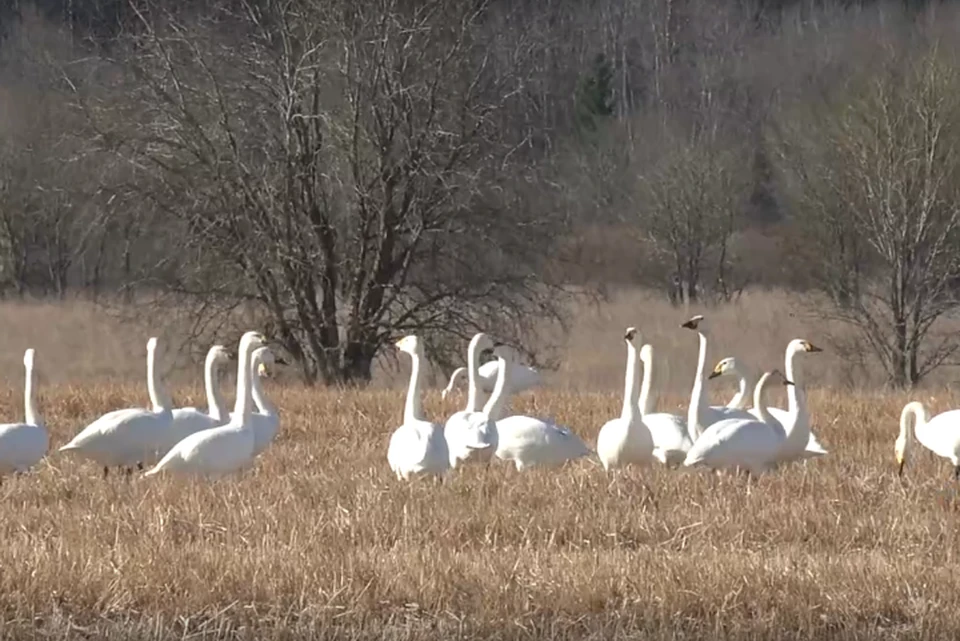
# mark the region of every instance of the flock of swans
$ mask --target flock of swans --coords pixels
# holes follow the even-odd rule
[[[518,363],[516,351],[481,332],[474,336],[467,350],[467,367],[456,370],[443,394],[444,398],[465,371],[469,380],[466,407],[450,416],[444,426],[425,419],[421,402],[422,341],[415,335],[398,340],[395,347],[409,355],[412,364],[402,423],[391,435],[387,453],[388,465],[400,481],[427,475],[442,480],[450,471],[469,464],[489,464],[495,459],[512,462],[518,471],[534,466],[555,467],[584,456],[596,456],[606,471],[657,462],[670,467],[702,467],[760,475],[787,463],[827,455],[811,430],[805,395],[794,363],[796,355],[822,351],[807,340],[793,339],[786,348],[784,370],[766,371],[754,387],[746,369],[734,357],[722,358],[708,375],[706,371],[708,339],[707,322],[697,315],[680,325],[699,334],[699,355],[690,402],[686,416],[656,411],[654,350],[632,326],[625,331],[626,361],[622,413],[601,427],[594,450],[570,429],[539,417],[507,414],[510,395],[541,383],[539,372]],[[248,468],[272,443],[281,424],[278,410],[265,396],[260,380],[276,360],[262,333],[250,331],[241,336],[238,351],[236,403],[232,412],[226,410],[219,388],[219,372],[230,356],[220,344],[210,348],[203,368],[208,408],[174,408],[156,369],[157,338],[147,342],[147,375],[151,407],[114,410],[101,416],[59,449],[102,465],[104,478],[114,466],[127,471],[152,465],[144,477],[161,473],[216,478]],[[0,425],[0,475],[25,472],[46,455],[50,438],[34,403],[35,350],[27,349],[24,355],[25,379],[25,422]],[[947,411],[931,419],[922,403],[912,401],[903,408],[895,451],[901,476],[913,440],[954,464],[953,476],[960,480],[960,410]],[[739,390],[726,406],[707,405],[705,380],[727,375],[739,378]],[[764,396],[772,383],[787,386],[788,409],[768,407]],[[481,366],[481,358],[492,355],[496,359]],[[751,387],[753,407],[748,409]]]
[[[685,416],[655,411],[653,347],[631,326],[624,335],[627,351],[622,412],[600,428],[595,451],[570,429],[549,420],[521,415],[504,416],[509,395],[539,383],[539,373],[516,362],[516,353],[509,346],[497,344],[485,333],[475,335],[468,346],[467,367],[456,370],[443,394],[444,398],[465,370],[469,381],[466,408],[451,415],[443,426],[425,419],[420,402],[420,368],[424,350],[417,336],[407,336],[396,343],[397,348],[411,357],[412,365],[402,425],[391,436],[387,456],[392,471],[400,481],[423,475],[443,479],[449,471],[470,463],[488,463],[494,459],[513,462],[519,472],[531,466],[557,466],[574,459],[595,455],[607,472],[630,465],[648,465],[656,461],[670,467],[704,467],[719,471],[738,471],[754,477],[791,462],[825,456],[827,452],[812,433],[805,395],[794,360],[800,354],[823,351],[805,339],[794,339],[786,346],[784,372],[776,369],[764,373],[754,387],[744,367],[732,356],[719,361],[710,374],[706,374],[708,331],[704,316],[695,316],[680,326],[699,334],[699,354],[689,407]],[[947,411],[930,420],[921,402],[911,402],[903,409],[895,449],[901,475],[913,435],[922,445],[954,464],[954,477],[960,480],[960,410]],[[726,406],[708,406],[704,381],[726,375],[739,377],[739,390]],[[768,386],[779,383],[787,387],[788,409],[767,407],[765,399]],[[491,354],[497,359],[480,366],[481,356]],[[751,387],[753,407],[748,409]],[[642,384],[639,364],[643,364]]]

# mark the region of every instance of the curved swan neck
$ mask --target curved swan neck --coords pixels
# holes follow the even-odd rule
[[[905,405],[901,413],[900,422],[900,438],[904,440],[905,446],[910,443],[915,436],[916,431],[923,428],[927,423],[929,419],[928,413],[924,405],[918,401],[914,401]],[[910,429],[910,421],[909,421],[911,414],[913,417],[913,430]]]
[[[802,410],[798,399],[797,388],[801,385],[801,381],[797,377],[794,367],[794,360],[798,350],[791,344],[786,350],[784,367],[787,380],[792,381],[795,385],[790,385],[787,390],[788,402],[788,411],[793,414],[798,413]]]
[[[259,367],[263,352],[259,350],[254,354],[254,357],[251,366],[252,399],[259,412],[267,416],[274,416],[278,413],[276,406],[270,402],[265,393],[262,386],[262,378],[259,373]]]
[[[458,379],[468,370],[463,367],[459,367],[453,371],[447,386],[442,391],[442,396],[445,398],[453,389]]]
[[[404,411],[404,424],[420,421],[424,420],[420,395],[421,383],[421,356],[416,352],[412,350],[409,354],[411,358],[411,371]]]
[[[627,358],[624,385],[624,395],[621,416],[622,420],[632,423],[636,415],[637,411],[639,392],[638,377],[639,357],[637,349],[631,340],[627,340]]]
[[[204,372],[205,388],[208,407],[208,413],[215,419],[220,420],[225,414],[225,407],[224,402],[220,388],[218,363],[220,358],[218,350],[211,350],[206,357]]]
[[[148,345],[147,367],[148,389],[153,411],[158,412],[169,411],[171,404],[170,400],[159,379],[159,375],[156,365],[156,343],[154,339]]]
[[[477,382],[479,371],[479,344],[481,335],[477,335],[472,339],[468,348],[468,394],[465,411],[470,412],[476,412],[478,409],[478,386]]]
[[[688,418],[687,416],[689,436],[693,442],[702,434],[701,417],[701,406],[705,399],[703,381],[707,355],[707,337],[703,331],[698,331],[699,341],[699,348],[698,363],[691,395],[691,400],[688,409]]]
[[[738,377],[739,381],[738,391],[731,400],[727,404],[728,408],[741,410],[745,409],[753,387],[752,377],[739,365],[734,371]]]
[[[502,356],[498,356],[498,377],[492,394],[483,408],[483,413],[495,420],[499,419],[501,413],[506,399],[505,392],[511,372],[510,364]]]
[[[24,393],[25,411],[25,422],[30,425],[42,425],[42,420],[38,413],[35,405],[33,387],[34,389],[34,372],[33,357],[31,356],[25,366],[25,389]]]
[[[754,395],[753,402],[761,421],[768,423],[773,420],[767,409],[765,401],[766,390],[772,373],[767,371],[761,377],[754,389]]]
[[[242,339],[238,361],[236,397],[234,411],[234,421],[240,420],[243,425],[247,425],[251,413],[252,397],[251,379],[253,366],[252,349],[250,342]]]
[[[639,355],[643,365],[643,376],[639,398],[639,409],[641,417],[655,412],[656,398],[653,392],[654,360],[654,354],[652,346],[648,344],[642,347]]]

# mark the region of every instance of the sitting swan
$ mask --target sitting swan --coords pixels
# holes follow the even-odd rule
[[[448,448],[451,468],[455,469],[462,462],[489,462],[493,457],[498,445],[496,425],[493,419],[478,407],[478,397],[479,393],[477,379],[480,353],[493,350],[493,342],[487,334],[479,333],[472,338],[468,348],[468,396],[465,409],[457,412],[449,417],[444,427],[444,433]]]
[[[165,471],[181,475],[194,475],[209,478],[215,478],[241,470],[253,461],[255,437],[250,421],[252,402],[253,350],[263,345],[265,340],[261,333],[253,331],[243,333],[238,350],[237,395],[234,411],[230,420],[227,424],[191,434],[178,443],[150,470],[145,473],[145,478]]]
[[[623,336],[627,346],[627,357],[622,410],[619,417],[606,422],[599,431],[596,451],[605,470],[617,468],[632,464],[646,465],[654,460],[654,442],[649,430],[642,420],[638,406],[639,392],[638,376],[639,356],[635,341],[642,341],[635,327],[628,327]]]
[[[269,376],[268,367],[280,362],[269,347],[264,346],[254,350],[252,356],[252,368],[255,374],[252,378],[252,398],[257,410],[251,412],[249,420],[255,436],[254,455],[258,456],[273,442],[279,429],[280,421],[279,412],[275,405],[267,398],[262,386],[262,379]],[[231,413],[229,418],[233,418],[234,413]]]
[[[33,396],[34,378],[34,360],[35,350],[31,348],[24,353],[25,381],[24,397],[25,405],[25,423],[0,424],[0,474],[26,471],[40,460],[46,453],[49,443],[49,437],[45,426],[36,409]]]
[[[221,425],[229,420],[225,409],[219,383],[219,369],[221,365],[229,360],[229,355],[225,347],[221,345],[213,345],[207,353],[204,368],[204,378],[207,403],[207,412],[194,407],[186,407],[173,409],[171,427],[166,445],[163,449],[164,454],[185,437],[193,433]]]
[[[161,385],[155,364],[157,344],[157,337],[151,337],[147,344],[148,387],[152,404],[152,409],[137,408],[116,410],[103,415],[85,428],[67,444],[58,450],[62,452],[75,452],[102,465],[106,478],[110,466],[123,466],[130,472],[133,466],[156,460],[168,439],[172,420],[171,399]]]
[[[744,469],[756,476],[776,466],[784,448],[795,428],[792,423],[786,430],[769,415],[764,404],[766,389],[772,379],[778,379],[786,385],[793,385],[777,369],[763,375],[754,392],[754,405],[759,409],[760,418],[735,418],[722,420],[709,426],[694,443],[684,462],[686,467],[703,466],[713,469]]]
[[[510,387],[507,391],[508,394],[516,394],[538,386],[543,382],[540,372],[535,368],[516,363],[511,367]],[[480,366],[477,373],[478,401],[482,403],[493,391],[499,376],[500,366],[497,360],[487,362]],[[468,368],[460,367],[453,371],[448,384],[441,394],[443,400],[451,393],[454,387],[463,374],[468,373]]]
[[[496,424],[499,440],[496,455],[500,460],[513,461],[518,472],[530,466],[559,466],[567,461],[588,455],[592,452],[579,437],[567,428],[560,426],[553,422],[523,415],[516,415],[497,420]],[[486,409],[488,413],[496,409],[490,405],[501,401],[505,389],[510,387],[511,366],[515,357],[512,349],[504,344],[495,348],[494,353],[498,358],[501,373],[495,389]]]
[[[954,480],[960,480],[960,410],[951,410],[941,413],[930,419],[927,411],[922,403],[915,401],[906,404],[901,413],[899,434],[895,443],[895,452],[898,465],[898,474],[902,476],[914,435],[919,443],[938,456],[949,460],[953,467],[952,473]],[[912,414],[914,425],[910,430],[909,420]]]
[[[666,466],[674,467],[682,464],[692,444],[689,436],[686,417],[669,413],[655,412],[656,402],[655,382],[654,349],[650,343],[643,345],[640,351],[640,359],[644,367],[643,381],[639,401],[639,408],[641,419],[651,434],[654,445],[653,456]]]
[[[788,410],[772,407],[767,409],[773,419],[784,425],[795,415],[800,428],[809,431],[805,447],[792,447],[785,454],[785,461],[812,458],[827,455],[826,451],[809,428],[810,419],[802,383],[794,366],[795,356],[800,353],[820,353],[822,349],[803,339],[794,339],[789,342],[785,352],[785,376],[795,384],[787,388]],[[727,357],[718,362],[709,377],[710,379],[729,374],[738,376],[740,389],[748,388],[752,383],[748,368],[744,367],[735,357]],[[757,408],[749,410],[754,416],[759,417]],[[738,403],[740,409],[746,409],[747,402]],[[739,393],[728,405],[729,408],[741,394]]]
[[[440,480],[445,476],[449,469],[450,461],[449,453],[442,426],[426,420],[423,416],[420,394],[421,380],[421,363],[423,356],[423,347],[419,337],[411,335],[403,338],[396,343],[396,347],[411,357],[412,365],[404,411],[403,424],[392,433],[388,448],[387,459],[391,469],[399,480],[408,480],[415,477],[431,475]]]

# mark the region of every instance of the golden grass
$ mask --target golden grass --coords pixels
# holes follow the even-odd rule
[[[694,639],[840,638],[845,639],[940,639],[960,637],[960,497],[947,463],[916,450],[904,481],[897,479],[892,446],[904,394],[832,391],[817,386],[820,362],[804,360],[815,431],[832,455],[765,476],[747,493],[743,479],[652,468],[631,471],[613,486],[596,463],[582,460],[559,471],[535,470],[520,475],[508,466],[467,470],[443,486],[397,483],[385,464],[386,444],[402,413],[402,395],[394,390],[336,391],[272,384],[269,390],[282,410],[282,434],[251,471],[238,478],[207,484],[169,478],[102,481],[96,467],[54,452],[34,471],[0,485],[0,638],[395,639]],[[554,373],[556,389],[539,390],[516,399],[515,410],[558,418],[593,443],[600,425],[618,413],[622,349],[620,317],[607,321],[617,329],[596,333],[594,350],[581,343],[580,374],[605,391],[576,391],[574,377]],[[103,410],[146,402],[140,371],[131,382],[52,382],[41,390],[41,409],[51,428],[54,449]],[[21,415],[18,361],[6,364],[10,384],[0,392],[0,417]],[[434,389],[426,398],[426,414],[439,419],[451,413],[461,397],[443,403]],[[937,389],[932,404],[937,411],[957,405],[949,391]],[[667,337],[672,319],[646,320],[636,321]],[[198,387],[177,387],[182,402],[201,402]],[[686,404],[673,389],[661,408]],[[609,364],[604,370],[599,353],[609,343]],[[691,377],[692,362],[674,365]],[[96,351],[96,345],[78,346],[79,355]],[[710,387],[715,403],[727,392]]]

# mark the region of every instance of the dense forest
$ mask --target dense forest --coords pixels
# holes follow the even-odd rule
[[[423,333],[441,363],[470,332],[493,325],[521,344],[544,318],[562,320],[568,299],[625,285],[654,287],[673,299],[710,303],[732,299],[745,287],[786,287],[812,299],[819,314],[854,325],[896,385],[913,385],[957,350],[956,338],[938,332],[938,320],[956,310],[960,269],[960,12],[952,3],[723,0],[621,0],[513,2],[494,0],[202,0],[6,0],[0,10],[0,283],[4,296],[85,296],[188,309],[199,329],[230,321],[240,308],[252,312],[299,364],[306,381],[363,382],[382,347],[406,332]]]

